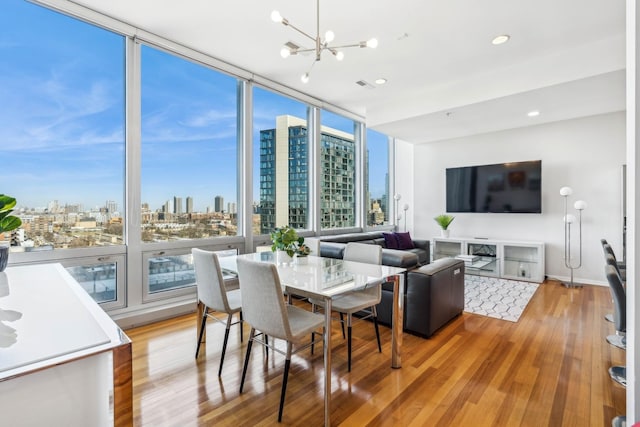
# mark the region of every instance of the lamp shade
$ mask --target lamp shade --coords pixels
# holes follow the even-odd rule
[[[403,210],[406,211],[409,209],[409,205],[408,204],[404,204],[403,206]]]
[[[586,202],[582,200],[579,200],[574,203],[574,208],[577,210],[581,210],[579,211],[586,209],[587,205],[587,203]]]
[[[565,186],[560,189],[560,195],[565,197],[571,195],[573,191],[571,187],[569,187]]]
[[[576,217],[574,215],[570,214],[567,215],[563,217],[563,219],[564,222],[570,224],[574,223],[576,221]]]
[[[402,196],[400,195],[402,194],[396,193],[393,197],[396,201],[401,199]]]

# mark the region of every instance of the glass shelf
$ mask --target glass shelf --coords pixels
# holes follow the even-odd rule
[[[472,274],[492,276],[497,276],[499,272],[499,260],[495,257],[481,257],[481,258],[471,263],[465,263],[465,268],[466,272]]]
[[[494,240],[474,238],[441,238],[435,237],[433,241],[433,260],[446,257],[458,258],[465,261],[465,270],[469,274],[498,277],[502,277],[507,279],[528,281],[541,283],[545,279],[544,271],[544,242],[526,242]]]

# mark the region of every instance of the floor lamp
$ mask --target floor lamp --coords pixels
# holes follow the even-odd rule
[[[404,230],[406,233],[407,229],[407,212],[409,208],[409,206],[408,204],[404,204],[403,208],[404,212]]]
[[[401,194],[397,193],[396,192],[393,197],[395,201],[395,207],[396,223],[399,228],[399,223],[402,218],[402,216],[400,212],[399,211],[399,201],[401,198],[402,197]]]
[[[574,270],[580,268],[582,263],[582,211],[587,207],[586,202],[579,200],[574,203],[574,207],[578,212],[578,219],[579,237],[578,241],[579,255],[576,266],[573,264],[571,258],[571,225],[576,222],[576,217],[573,215],[568,213],[568,199],[573,191],[570,187],[562,187],[560,190],[560,194],[564,199],[564,215],[563,219],[564,225],[564,259],[565,267],[570,269],[570,282],[566,283],[566,282],[562,284],[569,288],[581,287],[583,285],[576,285],[574,282]]]

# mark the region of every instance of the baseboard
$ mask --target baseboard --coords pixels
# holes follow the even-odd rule
[[[184,301],[171,304],[150,307],[146,307],[140,310],[125,312],[109,316],[117,323],[120,328],[124,329],[128,329],[187,314],[195,312],[197,305],[192,301]]]
[[[588,279],[576,278],[574,276],[574,283],[579,284],[583,284],[601,286],[608,287],[608,283],[603,281],[597,281]],[[570,276],[547,276],[547,280],[556,280],[562,282],[568,282],[571,280]]]

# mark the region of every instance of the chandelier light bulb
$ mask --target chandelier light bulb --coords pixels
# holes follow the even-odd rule
[[[282,58],[287,58],[290,56],[291,52],[291,51],[289,48],[285,47],[283,47],[280,52]]]
[[[271,18],[273,22],[280,23],[283,21],[283,18],[279,12],[280,11],[274,10],[271,13]]]
[[[400,200],[402,196],[400,195],[402,194],[397,193],[393,196],[395,198],[393,199],[397,201]]]
[[[406,211],[409,209],[409,205],[408,204],[404,204],[403,206],[403,210]]]
[[[291,42],[285,44],[289,51],[283,49],[279,52],[283,58],[304,53],[315,53],[315,59],[314,63],[320,61],[324,52],[327,51],[335,57],[338,62],[344,60],[344,53],[337,50],[344,48],[377,48],[379,42],[375,37],[368,40],[361,39],[357,42],[351,43],[347,43],[337,47],[332,47],[331,44],[335,38],[335,34],[332,30],[328,30],[323,34],[320,33],[320,0],[316,0],[316,31],[312,35],[292,24],[276,10],[272,10],[270,17],[272,21],[291,27],[291,29],[310,40],[314,46],[310,48]],[[306,84],[309,80],[309,73],[311,69],[301,77],[301,81]]]
[[[560,195],[564,197],[571,195],[573,191],[570,187],[565,186],[560,189]]]
[[[567,215],[563,217],[563,221],[568,224],[571,224],[575,222],[576,221],[576,217],[574,215],[570,214]]]
[[[585,201],[579,200],[575,202],[574,207],[575,209],[580,211],[586,209],[587,205],[587,204]]]
[[[325,34],[325,42],[328,43],[332,42],[334,40],[335,36],[334,32],[330,30],[328,30]]]

